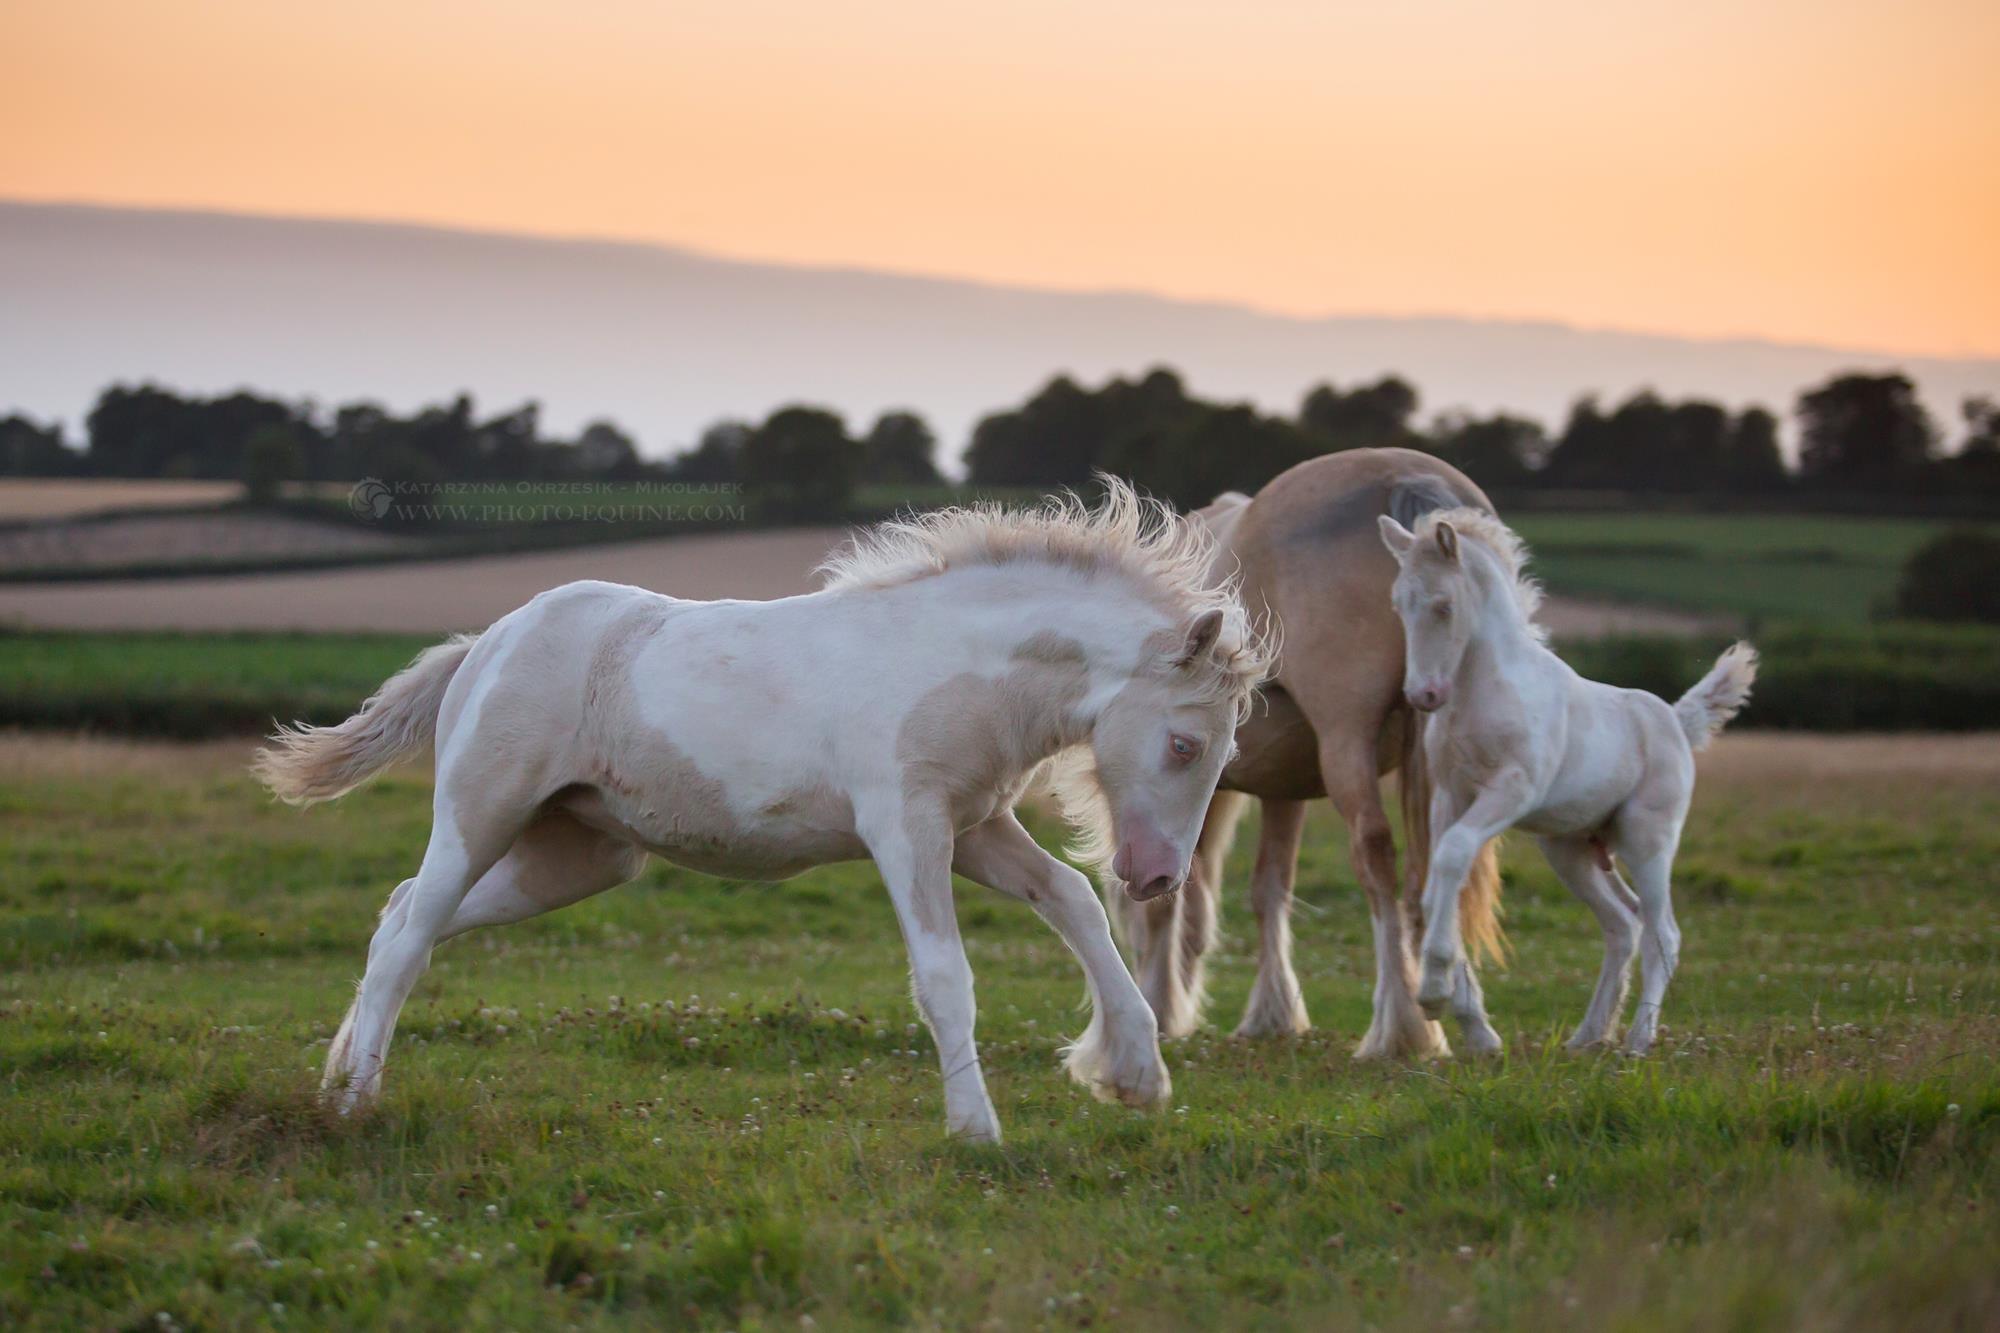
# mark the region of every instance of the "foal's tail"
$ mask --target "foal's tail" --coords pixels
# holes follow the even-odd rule
[[[434,738],[438,714],[446,689],[479,637],[462,634],[424,651],[405,669],[389,679],[354,715],[336,726],[282,725],[252,760],[251,771],[276,797],[297,806],[339,797],[392,764],[428,746]]]
[[[1421,905],[1423,889],[1428,876],[1431,844],[1430,811],[1433,784],[1423,742],[1424,715],[1405,711],[1398,783],[1404,826],[1407,894],[1412,903]],[[1478,853],[1459,898],[1460,931],[1469,957],[1503,962],[1509,949],[1501,923],[1501,881],[1498,862],[1498,839],[1488,841]]]
[[[1748,702],[1758,666],[1758,653],[1749,643],[1740,640],[1724,652],[1709,673],[1673,705],[1675,715],[1693,750],[1702,750]]]

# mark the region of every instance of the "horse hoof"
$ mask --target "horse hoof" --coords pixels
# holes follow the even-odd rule
[[[1358,1062],[1370,1062],[1400,1059],[1425,1060],[1435,1058],[1448,1058],[1452,1052],[1441,1028],[1433,1022],[1425,1021],[1398,1033],[1380,1034],[1372,1030],[1355,1049],[1352,1057]]]
[[[1476,1058],[1488,1058],[1498,1056],[1504,1052],[1504,1040],[1496,1033],[1488,1031],[1481,1033],[1469,1033],[1465,1035],[1465,1047],[1469,1054]]]
[[[954,1142],[973,1144],[998,1145],[1001,1141],[1001,1131],[997,1121],[989,1119],[982,1122],[973,1122],[962,1125],[948,1127],[948,1134]]]
[[[1140,1078],[1129,1083],[1107,1085],[1112,1098],[1129,1107],[1146,1111],[1162,1105],[1171,1099],[1171,1079],[1163,1063],[1147,1072]]]
[[[1232,1034],[1232,1038],[1240,1040],[1257,1040],[1298,1035],[1310,1031],[1311,1024],[1303,1012],[1289,1015],[1264,1015],[1246,1016]]]

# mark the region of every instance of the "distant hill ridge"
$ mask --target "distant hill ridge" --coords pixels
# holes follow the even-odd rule
[[[420,226],[0,202],[0,408],[69,420],[74,434],[95,392],[114,379],[151,379],[199,393],[245,386],[328,404],[367,397],[402,410],[467,389],[489,410],[539,399],[548,428],[565,433],[598,416],[618,421],[654,456],[685,448],[711,420],[759,417],[784,401],[809,401],[841,409],[860,426],[882,408],[911,406],[930,418],[954,459],[978,415],[1018,402],[1057,371],[1090,382],[1164,363],[1182,371],[1195,393],[1291,412],[1308,386],[1328,377],[1344,385],[1397,372],[1421,388],[1425,415],[1448,407],[1525,412],[1555,428],[1581,393],[1616,399],[1639,387],[1788,412],[1798,390],[1838,370],[1903,367],[1951,435],[1962,396],[2000,393],[2000,360],[1928,358],[1750,340],[1704,340],[1527,323],[1428,317],[1297,318],[1139,294],[1054,292],[856,270],[755,264],[642,243],[551,239]]]

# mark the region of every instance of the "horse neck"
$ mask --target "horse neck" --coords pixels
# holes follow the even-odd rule
[[[1131,679],[1144,654],[1146,640],[1169,626],[1164,616],[1140,594],[1108,576],[1083,576],[1067,568],[1023,563],[949,571],[934,580],[936,614],[955,623],[981,675],[1005,671],[1021,686],[1017,699],[1033,708],[1033,716],[1021,719],[1036,761],[1088,739],[1104,706]],[[1076,680],[1083,678],[1082,698],[1077,698]]]
[[[1471,553],[1467,562],[1480,596],[1474,631],[1459,669],[1460,677],[1505,678],[1511,669],[1528,662],[1546,650],[1523,614],[1515,592],[1513,576],[1501,566],[1501,562],[1478,545],[1467,542],[1463,547]]]

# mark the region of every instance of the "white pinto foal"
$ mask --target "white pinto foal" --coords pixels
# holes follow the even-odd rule
[[[1487,1019],[1478,981],[1460,938],[1457,898],[1473,859],[1488,841],[1515,826],[1534,833],[1557,876],[1598,916],[1607,951],[1591,1006],[1568,1044],[1577,1049],[1614,1041],[1633,954],[1642,951],[1642,993],[1626,1046],[1635,1055],[1648,1050],[1656,1035],[1662,1000],[1677,962],[1680,938],[1671,903],[1670,872],[1693,791],[1694,755],[1748,702],[1757,654],[1743,642],[1726,651],[1706,676],[1672,706],[1648,692],[1616,688],[1582,678],[1550,650],[1533,618],[1541,592],[1523,573],[1526,551],[1515,533],[1483,510],[1457,509],[1426,513],[1411,531],[1385,515],[1381,535],[1400,566],[1392,594],[1406,637],[1405,696],[1426,717],[1423,742],[1436,785],[1432,811],[1433,849],[1424,895],[1419,1004],[1435,1019],[1449,1006],[1474,1051],[1497,1051],[1503,1043]],[[1616,872],[1613,853],[1630,869],[1637,893]]]
[[[1070,1073],[1105,1096],[1149,1106],[1170,1095],[1153,1014],[1124,967],[1086,876],[1040,849],[1012,814],[1031,777],[1064,751],[1098,798],[1071,803],[1101,814],[1125,879],[1150,896],[1182,882],[1240,711],[1264,668],[1265,651],[1231,591],[1207,586],[1208,540],[1199,529],[1117,487],[1095,512],[1070,501],[1031,511],[952,510],[881,526],[829,562],[822,591],[773,602],[685,602],[628,586],[583,581],[544,593],[482,633],[431,648],[341,725],[284,729],[256,764],[273,793],[296,804],[332,798],[435,739],[434,826],[418,873],[394,890],[369,948],[366,974],[328,1056],[324,1085],[347,1107],[377,1095],[398,1014],[437,943],[476,927],[520,922],[633,879],[650,853],[708,874],[778,881],[820,864],[869,857],[880,867],[906,940],[917,1002],[937,1041],[950,1131],[989,1142],[1001,1134],[975,1052],[973,982],[952,906],[952,871],[1032,904],[1080,958],[1095,1005],[1090,1024],[1066,1055]]]

